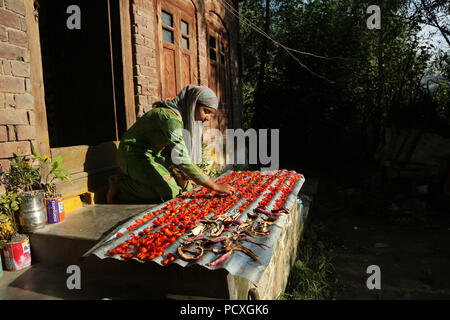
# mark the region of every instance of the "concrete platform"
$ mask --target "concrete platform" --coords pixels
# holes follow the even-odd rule
[[[73,264],[78,264],[80,256],[82,255],[116,227],[129,219],[133,216],[145,210],[156,206],[151,204],[137,205],[119,205],[96,204],[94,205],[88,205],[66,215],[65,221],[57,224],[48,225],[41,229],[30,234],[31,253],[33,261],[41,263],[48,266],[67,266]]]
[[[24,270],[12,272],[4,271],[0,281],[0,300],[33,299],[41,300],[54,299],[101,299],[106,297],[116,299],[173,299],[194,297],[204,299],[249,299],[249,292],[256,287],[245,279],[233,276],[223,269],[212,271],[197,265],[183,268],[175,264],[163,268],[155,263],[140,263],[136,261],[121,261],[113,259],[102,260],[93,255],[82,261],[80,257],[111,231],[134,215],[152,207],[152,205],[90,205],[68,214],[64,222],[46,227],[30,235],[32,258],[32,266]],[[256,288],[257,295],[262,299],[275,299],[285,288],[289,274],[290,268],[295,261],[299,241],[305,224],[300,224],[301,214],[299,204],[289,216],[289,220],[281,235],[271,261]],[[69,276],[66,272],[69,265],[78,265],[81,269],[81,290],[68,290],[66,283]],[[310,212],[313,193],[303,194],[301,190],[300,195],[303,202],[303,223]]]

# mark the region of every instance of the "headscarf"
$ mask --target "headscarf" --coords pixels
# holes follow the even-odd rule
[[[182,119],[184,128],[189,132],[190,136],[184,135],[184,138],[188,145],[189,152],[194,163],[200,163],[202,158],[201,151],[201,140],[203,128],[203,123],[200,121],[195,121],[195,112],[197,104],[204,105],[217,110],[218,106],[218,99],[215,93],[207,87],[203,86],[188,85],[180,91],[180,92],[173,100],[164,100],[153,105],[156,107],[165,107],[172,110]]]

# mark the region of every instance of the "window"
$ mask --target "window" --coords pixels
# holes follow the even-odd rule
[[[189,50],[189,24],[186,22],[182,20],[181,21],[181,25],[182,43],[182,47],[187,50]]]
[[[196,37],[195,20],[195,9],[190,0],[180,0],[176,1],[168,0],[163,1],[158,1],[160,19],[158,19],[159,23],[159,36],[162,40],[160,43],[160,59],[161,91],[162,99],[172,99],[184,87],[194,82],[197,65]]]
[[[163,40],[169,43],[174,43],[174,34],[173,21],[173,17],[170,13],[163,11],[162,12],[162,21],[163,27],[162,31],[163,35]]]

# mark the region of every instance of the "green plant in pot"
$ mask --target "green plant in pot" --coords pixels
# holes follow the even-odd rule
[[[18,270],[27,267],[31,264],[31,256],[28,236],[18,233],[18,228],[16,222],[16,213],[19,209],[22,200],[16,192],[8,191],[4,194],[0,195],[0,250],[3,254],[5,261],[6,269],[11,271]]]
[[[10,168],[9,172],[3,173],[1,179],[6,188],[7,192],[15,192],[21,200],[19,220],[21,226],[25,232],[30,232],[44,227],[46,223],[46,214],[43,202],[44,192],[42,189],[40,182],[40,171],[39,166],[34,165],[32,159],[20,155],[14,154],[14,157],[10,161]]]
[[[39,181],[41,186],[44,191],[44,200],[47,216],[47,222],[51,224],[60,222],[64,220],[63,198],[62,195],[56,192],[56,188],[55,181],[66,181],[71,182],[71,178],[69,173],[64,168],[62,156],[55,157],[52,161],[48,155],[41,155],[38,151],[33,149],[33,161],[39,164],[40,177]]]

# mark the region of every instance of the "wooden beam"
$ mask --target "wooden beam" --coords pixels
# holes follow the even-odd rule
[[[44,83],[39,30],[39,25],[37,16],[37,12],[34,7],[34,0],[24,0],[24,3],[26,11],[25,19],[26,23],[28,40],[28,46],[30,53],[30,63],[31,73],[30,78],[32,94],[34,98],[34,113],[36,121],[35,125],[36,131],[36,139],[33,143],[34,147],[38,149],[41,154],[50,154],[50,145],[49,141],[47,119],[45,101]]]
[[[122,51],[123,73],[125,106],[126,124],[128,130],[136,121],[135,98],[135,92],[133,76],[133,69],[132,48],[131,33],[130,10],[130,0],[120,0],[120,19],[121,31]]]

